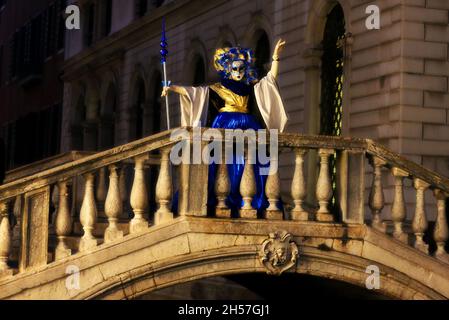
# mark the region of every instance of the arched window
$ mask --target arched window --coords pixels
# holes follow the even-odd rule
[[[255,67],[258,73],[259,79],[263,77],[268,73],[269,69],[268,65],[270,61],[270,42],[267,33],[264,31],[259,31],[258,33],[259,35],[257,40],[254,55],[255,53]]]
[[[108,88],[107,92],[103,106],[100,127],[100,148],[103,150],[109,149],[115,146],[116,140],[115,124],[116,118],[117,101],[116,96],[116,90],[115,86],[111,83]]]
[[[161,123],[164,119],[165,124],[165,118],[162,118],[161,95],[162,89],[162,77],[159,72],[155,74],[153,80],[153,84],[151,100],[151,118],[150,127],[147,134],[154,134],[161,131]]]
[[[199,55],[196,55],[193,61],[194,61],[194,69],[193,86],[197,86],[202,85],[205,83],[206,79],[206,75],[204,59]]]
[[[135,96],[135,103],[133,104],[134,112],[134,128],[131,128],[131,136],[132,140],[138,139],[142,138],[144,133],[143,128],[143,118],[146,99],[145,87],[145,83],[142,78],[139,78],[136,83]]]
[[[337,4],[328,15],[323,36],[322,47],[323,48],[321,76],[321,91],[320,114],[320,134],[325,135],[340,136],[342,131],[343,97],[343,83],[344,77],[343,73],[344,61],[344,48],[345,22],[343,10],[341,6]],[[335,155],[331,156],[329,166],[331,175],[333,191],[333,197],[331,201],[331,211],[338,216],[338,200],[336,196],[337,172]]]
[[[324,33],[322,45],[323,49],[322,61],[321,80],[320,128],[320,134],[325,135],[341,135],[342,124],[343,79],[343,67],[344,59],[343,41],[345,33],[345,23],[343,11],[341,6],[337,4],[328,15]]]
[[[112,0],[103,0],[101,4],[101,26],[102,24],[101,31],[101,36],[105,37],[106,36],[110,34],[112,25],[112,16],[113,4]]]
[[[75,107],[75,112],[73,120],[73,123],[71,127],[71,139],[72,137],[71,145],[71,149],[80,151],[84,149],[84,133],[83,126],[86,119],[86,113],[85,96],[81,95],[78,99],[77,103]]]
[[[84,36],[83,34],[84,42],[85,46],[89,47],[93,44],[94,40],[95,18],[95,5],[94,3],[90,3],[86,5],[84,10],[85,14],[84,23]]]

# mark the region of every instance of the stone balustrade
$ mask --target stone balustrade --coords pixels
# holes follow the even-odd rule
[[[217,203],[215,208],[207,208],[208,163],[173,165],[170,160],[170,151],[180,141],[185,139],[186,146],[195,152],[192,139],[184,137],[171,138],[171,130],[146,138],[37,173],[0,186],[0,277],[8,276],[63,259],[75,254],[90,251],[101,245],[122,240],[128,234],[135,234],[145,231],[153,225],[169,223],[179,215],[201,216],[219,219],[255,219],[280,220],[286,219],[314,224],[367,224],[379,232],[390,233],[392,238],[449,263],[448,255],[444,248],[449,235],[445,212],[445,201],[449,192],[449,180],[413,163],[369,140],[332,137],[306,136],[295,134],[279,134],[279,151],[294,154],[293,171],[280,172],[291,180],[290,195],[281,194],[281,180],[279,170],[271,170],[267,177],[265,192],[269,205],[263,216],[258,216],[256,209],[252,207],[252,201],[257,191],[253,166],[250,162],[254,156],[251,152],[245,152],[246,161],[239,189],[244,200],[238,216],[231,218],[231,212],[225,203],[230,191],[230,182],[226,163],[217,165],[215,188]],[[437,201],[437,215],[433,235],[437,250],[429,253],[429,245],[423,239],[429,225],[425,209],[425,193],[431,189]],[[391,211],[393,230],[388,232],[387,223],[381,219],[385,204],[382,179],[382,174],[390,174],[394,180],[394,195]],[[412,179],[416,194],[416,207],[410,233],[404,226],[407,217],[404,196],[404,179]],[[157,203],[157,209],[150,213],[150,189],[146,173],[151,168],[158,168],[159,172],[154,197]],[[80,212],[70,212],[77,206],[71,206],[74,190],[72,181],[76,178],[85,182]],[[305,171],[305,164],[313,154],[317,155],[317,177],[314,190],[307,190],[307,176],[316,176]],[[372,168],[372,181],[367,204],[365,200],[365,173],[369,168],[368,163]],[[50,201],[55,206],[54,235],[49,230]],[[134,168],[132,179],[126,179],[126,165]],[[155,150],[160,151],[158,161],[148,161]],[[171,209],[174,198],[178,201],[177,214]],[[273,158],[270,164],[273,169],[279,165],[279,159]],[[14,240],[18,243],[20,255],[14,255]],[[76,223],[81,223],[82,231],[78,233],[73,230]],[[14,267],[13,257],[17,257],[18,271]],[[371,214],[365,213],[365,206],[370,208]],[[49,194],[56,186],[58,192]],[[281,199],[284,211],[278,206]],[[205,141],[201,141],[201,148],[205,147]],[[133,184],[128,189],[127,180]]]

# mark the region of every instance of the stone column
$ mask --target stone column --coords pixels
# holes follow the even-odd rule
[[[80,221],[83,227],[84,233],[80,241],[79,247],[79,251],[82,252],[87,251],[97,246],[98,242],[96,238],[94,237],[93,232],[95,225],[97,216],[97,212],[94,193],[94,173],[91,172],[84,175],[85,181],[85,188],[84,197],[80,213]]]
[[[278,168],[278,164],[279,160],[277,158],[275,159],[271,158],[270,161],[270,174],[268,175],[266,184],[265,188],[265,192],[269,202],[269,206],[265,212],[265,218],[269,220],[283,220],[283,212],[277,207],[277,203],[280,198],[280,184],[279,173],[278,169],[274,170],[274,168]]]
[[[132,234],[140,232],[146,230],[148,227],[148,222],[145,218],[144,215],[148,207],[148,194],[146,185],[145,180],[144,165],[147,155],[135,157],[135,171],[133,184],[131,192],[130,201],[134,213],[134,217],[130,223],[130,233]]]
[[[435,241],[437,245],[437,250],[435,253],[436,258],[449,264],[449,256],[446,252],[444,247],[446,242],[449,238],[449,231],[446,216],[446,206],[445,202],[447,197],[447,195],[439,189],[434,190],[434,194],[437,200],[437,216],[433,236]]]
[[[394,225],[394,229],[393,236],[397,239],[405,243],[409,242],[408,241],[408,235],[403,232],[403,223],[406,217],[406,209],[403,190],[403,178],[409,176],[407,172],[398,168],[393,168],[392,171],[395,180],[394,185],[395,183],[394,197],[392,206],[391,210],[392,214],[392,218]]]
[[[292,180],[291,191],[292,197],[295,205],[292,211],[292,220],[307,221],[308,219],[308,212],[304,209],[303,204],[307,195],[306,183],[304,175],[304,157],[308,151],[304,149],[296,149],[295,152],[296,154],[294,175]]]
[[[105,232],[105,243],[108,243],[114,241],[123,237],[123,231],[118,229],[118,219],[122,213],[123,209],[123,204],[122,200],[120,196],[119,185],[119,178],[117,172],[117,167],[114,165],[110,165],[109,168],[110,173],[109,180],[109,187],[105,203],[105,213],[108,219],[109,224]]]
[[[170,169],[170,161],[169,156],[171,147],[166,147],[161,150],[161,163],[159,175],[158,180],[156,186],[156,200],[159,205],[159,208],[155,214],[154,224],[157,225],[173,220],[173,213],[169,207],[171,202],[172,194],[172,179]]]
[[[67,181],[62,181],[58,183],[59,197],[59,202],[58,209],[56,214],[55,223],[55,231],[58,239],[58,243],[55,252],[55,260],[59,260],[71,255],[71,251],[66,242],[66,238],[71,235],[72,228],[72,224],[70,210],[69,206]]]
[[[253,208],[251,203],[253,198],[256,193],[256,189],[255,176],[253,166],[251,159],[251,152],[247,151],[245,155],[245,162],[244,169],[240,185],[240,193],[242,196],[244,203],[243,207],[239,211],[241,218],[248,219],[257,219],[257,211]]]
[[[425,253],[428,253],[428,246],[423,240],[424,232],[428,229],[428,224],[425,211],[425,206],[424,195],[427,188],[431,185],[422,180],[415,178],[414,181],[414,186],[416,190],[416,206],[412,226],[413,231],[415,235],[415,240],[414,247]]]
[[[11,233],[9,220],[8,215],[8,204],[5,202],[0,203],[0,278],[5,276],[12,275],[12,271],[10,267],[9,267],[7,263],[11,252]]]
[[[373,167],[373,179],[371,188],[369,196],[369,206],[371,210],[373,219],[371,226],[376,229],[382,232],[386,233],[386,226],[381,217],[381,212],[384,206],[384,194],[382,184],[382,168],[386,163],[383,159],[373,156],[370,160],[370,162]]]
[[[319,204],[319,208],[317,212],[316,217],[317,221],[329,222],[334,221],[334,217],[330,212],[328,207],[330,201],[332,197],[332,185],[329,167],[329,157],[334,153],[334,149],[320,149],[318,153],[320,157],[320,168],[319,175],[316,188],[316,197]]]
[[[231,218],[231,210],[227,206],[225,202],[230,192],[230,181],[227,168],[227,164],[225,162],[225,158],[224,155],[221,162],[218,166],[217,175],[215,183],[215,191],[218,201],[216,209],[216,217],[223,218]]]

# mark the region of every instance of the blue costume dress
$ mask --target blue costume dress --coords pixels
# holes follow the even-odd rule
[[[210,125],[212,128],[233,129],[240,129],[244,130],[251,129],[256,130],[263,129],[262,120],[256,109],[252,107],[255,103],[253,95],[253,86],[228,79],[222,79],[221,82],[210,86],[209,104],[211,113],[219,111]],[[233,157],[233,163],[227,165],[228,173],[231,185],[230,193],[226,200],[226,204],[231,211],[232,216],[237,217],[239,210],[243,205],[243,200],[240,194],[240,184],[244,169],[244,162],[243,155],[240,155],[241,159],[237,159],[235,151]],[[265,194],[265,187],[267,176],[259,174],[262,166],[258,161],[253,166],[256,181],[257,191],[252,201],[252,207],[256,209],[260,217],[269,204]],[[209,165],[208,188],[208,209],[210,213],[214,212],[217,202],[215,192],[215,188],[216,173],[218,165],[213,163]],[[269,167],[269,164],[265,164],[264,167]]]

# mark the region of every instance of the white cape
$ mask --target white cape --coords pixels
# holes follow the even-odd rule
[[[267,129],[276,129],[283,133],[288,119],[279,91],[275,78],[274,78],[270,72],[254,86],[254,91],[258,107],[266,125]],[[207,115],[209,95],[209,87],[185,87],[187,92],[187,96],[180,95],[181,115],[181,126],[205,126],[207,119]]]

